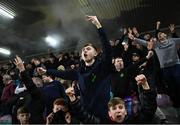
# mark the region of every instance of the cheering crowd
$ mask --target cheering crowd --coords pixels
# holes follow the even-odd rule
[[[97,48],[91,43],[85,44],[81,50],[80,54],[72,52],[70,53],[60,53],[56,55],[51,52],[48,57],[40,58],[32,58],[29,62],[25,62],[17,55],[11,64],[11,68],[5,69],[1,68],[0,94],[1,98],[0,103],[0,123],[25,124],[66,124],[107,123],[129,123],[144,123],[148,124],[155,123],[168,123],[168,120],[157,104],[157,93],[164,93],[168,95],[172,102],[172,106],[175,108],[178,121],[180,123],[180,62],[179,58],[180,48],[179,50],[180,39],[175,31],[175,27],[172,23],[169,27],[170,31],[170,36],[160,30],[160,22],[158,21],[156,25],[156,30],[155,34],[150,34],[148,33],[142,36],[135,27],[126,29],[124,29],[123,34],[120,38],[109,40],[106,35],[105,30],[99,21],[96,16],[87,16],[86,19],[92,23],[96,27],[101,43],[101,48]]]

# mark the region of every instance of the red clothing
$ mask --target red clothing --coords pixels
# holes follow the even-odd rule
[[[6,84],[3,90],[1,98],[1,101],[6,102],[14,95],[15,87],[12,80],[11,82],[10,80],[10,83]]]

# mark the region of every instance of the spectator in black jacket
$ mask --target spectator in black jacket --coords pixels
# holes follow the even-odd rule
[[[117,97],[112,98],[109,102],[108,105],[108,112],[107,121],[102,121],[97,117],[96,117],[92,114],[91,114],[87,111],[85,109],[81,104],[81,103],[78,98],[77,99],[74,95],[74,89],[71,87],[66,90],[66,92],[70,99],[73,112],[75,112],[77,117],[78,118],[84,123],[151,123],[155,113],[157,107],[156,100],[156,94],[152,91],[151,90],[148,84],[146,77],[142,74],[136,77],[137,85],[141,87],[141,90],[139,94],[140,95],[141,107],[139,114],[137,116],[129,117],[127,115],[127,111],[126,111],[124,102],[121,98]]]
[[[153,52],[151,51],[150,50],[148,54],[145,59],[144,57],[143,59],[138,61],[133,64],[128,66],[129,67],[124,67],[124,62],[122,58],[118,57],[114,59],[115,73],[114,71],[111,75],[112,91],[115,97],[120,97],[124,99],[126,96],[130,96],[132,93],[132,91],[137,91],[132,89],[134,89],[133,85],[131,85],[132,80],[134,79],[134,75],[138,74],[137,73],[137,71],[140,65],[141,65],[153,56]]]
[[[108,111],[107,104],[110,98],[110,74],[111,66],[110,68],[111,62],[111,47],[106,37],[106,35],[101,25],[96,16],[87,16],[87,19],[93,23],[97,28],[98,30],[99,36],[101,39],[103,53],[99,57],[96,48],[91,44],[87,44],[82,48],[82,52],[81,54],[83,62],[79,69],[71,70],[60,71],[52,70],[46,70],[42,68],[38,68],[38,69],[40,73],[44,73],[65,79],[72,80],[77,80],[78,84],[79,84],[80,90],[81,101],[84,107],[91,113],[102,119],[102,120],[106,118]]]

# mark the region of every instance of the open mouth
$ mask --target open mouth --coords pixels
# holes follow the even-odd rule
[[[122,117],[122,115],[117,115],[116,117],[117,119],[121,119]]]
[[[87,57],[87,54],[84,54],[84,57]]]

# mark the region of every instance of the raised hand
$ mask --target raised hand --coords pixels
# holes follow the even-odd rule
[[[46,69],[42,68],[43,67],[39,67],[36,69],[38,74],[41,75],[42,75],[46,73]]]
[[[55,114],[51,113],[46,117],[46,125],[48,125],[52,122],[54,115]]]
[[[68,111],[65,115],[65,119],[67,123],[71,123],[71,115]]]
[[[158,21],[157,20],[156,25],[160,25],[161,23],[162,22]]]
[[[19,56],[16,55],[16,58],[14,59],[14,63],[16,66],[18,70],[19,68],[20,73],[21,72],[25,71],[25,67],[22,60]]]
[[[150,50],[149,52],[148,50],[148,53],[146,57],[148,59],[150,59],[154,54],[154,52]]]
[[[158,21],[156,23],[156,29],[159,30],[159,28],[161,23],[162,22]]]
[[[174,33],[175,29],[175,25],[174,24],[170,24],[169,27],[171,33]]]
[[[74,88],[72,87],[68,87],[70,88],[66,89],[66,91],[65,91],[69,98],[71,102],[74,102],[76,100]]]
[[[137,83],[137,85],[142,85],[143,89],[145,90],[149,90],[150,88],[147,82],[147,80],[145,76],[146,75],[141,74],[139,76],[138,74],[135,78],[135,79]]]
[[[86,18],[87,20],[92,22],[98,29],[102,27],[99,21],[96,16],[88,16],[87,14]]]

